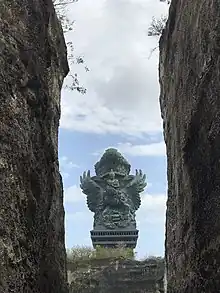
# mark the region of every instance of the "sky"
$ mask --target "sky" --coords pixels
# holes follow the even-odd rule
[[[158,37],[147,37],[147,31],[153,16],[158,17],[166,15],[168,8],[166,4],[156,0],[80,0],[68,7],[68,17],[75,21],[74,30],[66,34],[66,40],[74,42],[74,54],[83,56],[86,64],[90,69],[87,73],[82,65],[71,65],[71,74],[77,72],[81,84],[87,88],[87,93],[83,95],[63,87],[61,98],[61,118],[59,134],[59,152],[60,170],[63,178],[64,186],[65,230],[66,247],[70,248],[76,245],[82,245],[91,246],[90,231],[93,226],[93,213],[86,207],[86,197],[81,191],[79,185],[79,177],[86,170],[90,170],[94,176],[94,166],[106,148],[115,147],[125,156],[132,166],[132,173],[136,169],[142,169],[147,177],[147,186],[145,191],[141,194],[142,204],[136,215],[139,237],[136,249],[137,257],[141,259],[151,255],[163,256],[164,252],[165,216],[167,191],[166,166],[166,151],[163,139],[162,126],[159,104],[158,59],[158,49],[151,51],[158,46]],[[65,81],[67,85],[71,82],[68,76]]]

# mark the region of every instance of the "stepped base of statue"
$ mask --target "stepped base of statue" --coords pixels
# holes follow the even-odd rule
[[[138,232],[140,232],[136,229],[132,230],[94,230],[90,231],[92,243],[94,248],[97,246],[108,247],[115,247],[121,244],[125,245],[128,248],[132,248],[133,250],[136,246],[138,237]]]

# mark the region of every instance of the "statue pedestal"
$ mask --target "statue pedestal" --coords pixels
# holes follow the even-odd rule
[[[134,249],[135,248],[137,243],[138,235],[139,230],[135,229],[133,230],[94,230],[90,231],[92,243],[94,248],[98,245],[100,246],[107,247],[116,247],[118,244],[123,243],[126,247]]]

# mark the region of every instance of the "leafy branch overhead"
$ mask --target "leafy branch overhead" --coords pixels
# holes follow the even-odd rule
[[[75,21],[69,19],[67,11],[68,6],[74,3],[78,2],[78,0],[53,0],[54,6],[59,19],[60,19],[64,33],[65,34],[74,30],[74,27]],[[90,70],[89,69],[85,64],[85,62],[83,56],[76,56],[72,40],[67,42],[68,56],[68,60],[72,66],[72,64],[79,64],[83,65],[86,72]],[[82,94],[86,94],[86,88],[80,85],[80,84],[77,73],[74,73],[70,71],[69,76],[71,79],[71,85],[66,86],[66,88],[68,88],[71,90],[75,90]]]
[[[53,3],[54,1],[54,6],[61,6],[71,4],[79,1],[77,0],[54,0]]]
[[[158,18],[153,17],[150,25],[148,29],[148,36],[161,36],[163,30],[166,24],[167,18],[167,16],[160,16],[162,17]],[[169,5],[172,2],[169,0],[160,0],[158,1],[163,2]]]
[[[160,37],[162,34],[163,30],[165,27],[167,19],[167,16],[163,16],[163,15],[159,18],[157,18],[153,17],[149,27],[148,28],[148,36],[153,37]],[[155,52],[158,48],[158,44],[157,46],[153,48],[150,52],[148,59],[150,58],[154,51]],[[160,0],[158,1],[163,2],[167,4],[168,5],[172,2],[168,0]]]
[[[154,17],[153,16],[152,21],[149,28],[148,29],[148,36],[159,36],[161,35],[166,23],[167,19],[168,18],[164,16],[160,16],[162,17],[158,19]]]

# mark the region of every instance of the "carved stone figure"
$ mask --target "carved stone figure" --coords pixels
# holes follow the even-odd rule
[[[121,229],[129,227],[136,229],[135,213],[139,208],[141,203],[140,194],[146,186],[146,175],[140,170],[136,170],[136,175],[130,175],[130,165],[127,161],[116,149],[111,148],[106,150],[100,161],[95,164],[95,168],[96,176],[90,177],[90,171],[86,172],[80,178],[82,192],[87,195],[87,204],[89,208],[94,214],[94,229],[101,227],[109,229]]]

